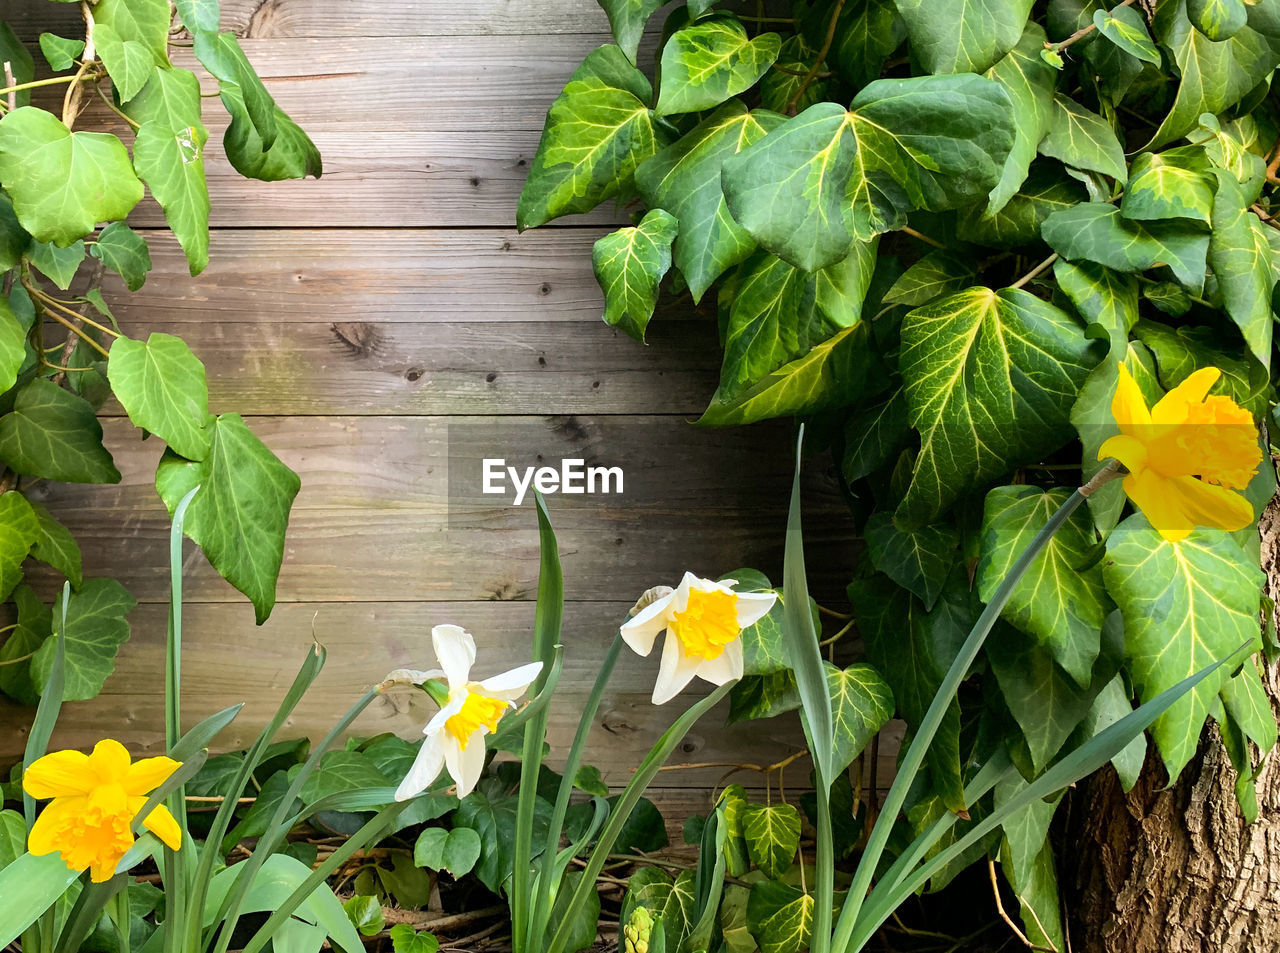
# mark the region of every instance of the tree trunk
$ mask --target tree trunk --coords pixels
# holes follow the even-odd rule
[[[1280,953],[1280,756],[1273,750],[1256,782],[1261,807],[1257,822],[1246,826],[1233,792],[1236,775],[1214,727],[1207,731],[1199,753],[1172,788],[1163,789],[1167,779],[1157,759],[1150,757],[1135,790],[1124,796],[1114,771],[1107,768],[1072,798],[1067,837],[1078,868],[1069,919],[1073,953]],[[1261,518],[1262,556],[1269,596],[1280,601],[1280,496],[1275,498]],[[1280,665],[1271,665],[1263,675],[1274,713],[1280,716]]]

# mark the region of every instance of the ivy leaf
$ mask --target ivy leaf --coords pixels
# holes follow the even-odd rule
[[[218,0],[174,0],[179,18],[183,25],[191,34],[204,33],[214,33],[218,30],[220,18],[220,9]]]
[[[273,147],[278,134],[277,121],[279,112],[274,100],[246,56],[235,35],[230,32],[213,33],[200,32],[195,35],[194,52],[198,61],[217,79],[224,104],[233,115],[233,121],[239,119],[249,122],[261,144],[261,153]],[[227,101],[226,94],[233,90],[237,109],[233,111]]]
[[[516,826],[517,798],[509,796],[491,798],[482,786],[463,799],[452,817],[452,829],[470,828],[478,835],[481,843],[480,857],[474,869],[477,878],[493,893],[501,894],[511,875],[514,858],[514,841],[517,836],[530,836],[518,832]],[[539,846],[545,839],[551,813],[551,804],[542,797],[535,797],[532,843]],[[532,859],[536,859],[536,848]]]
[[[636,340],[643,342],[647,326],[656,305],[661,281],[671,265],[671,246],[679,228],[676,216],[656,207],[645,215],[639,226],[622,228],[598,240],[594,246],[592,256],[593,271],[605,297],[604,321],[611,326],[619,326]]]
[[[861,0],[861,2],[844,5],[837,20],[827,61],[851,87],[858,89],[878,78],[887,59],[906,37],[906,26],[892,0]],[[802,28],[810,44],[817,48],[823,46],[831,15],[825,7],[815,5],[810,14],[802,20]]]
[[[729,101],[672,144],[643,162],[634,173],[640,193],[650,207],[666,209],[680,221],[673,252],[674,259],[696,303],[723,271],[747,258],[756,247],[754,240],[730,215],[721,186],[721,172],[724,160],[764,137],[767,132],[783,121],[783,117],[765,111],[749,111],[738,99]]]
[[[901,529],[895,523],[891,513],[879,510],[868,518],[863,534],[871,561],[875,568],[921,599],[926,609],[932,609],[959,554],[960,534],[953,525],[945,523],[911,529]]]
[[[535,158],[521,195],[517,212],[517,224],[521,230],[538,226],[560,215],[588,211],[607,199],[631,189],[636,167],[665,144],[646,104],[653,93],[646,78],[627,61],[621,48],[604,45],[588,55],[549,110]]]
[[[52,69],[56,72],[61,72],[69,69],[77,58],[81,56],[85,48],[85,43],[83,39],[69,39],[48,32],[39,34],[39,43],[42,53]]]
[[[1052,115],[1045,138],[1039,143],[1039,150],[1043,155],[1057,159],[1074,168],[1098,172],[1113,178],[1122,186],[1127,180],[1127,171],[1123,148],[1112,126],[1100,116],[1059,93],[1054,98]]]
[[[1223,374],[1210,393],[1231,396],[1236,402],[1256,416],[1266,413],[1269,406],[1269,383],[1266,368],[1246,353],[1241,359],[1239,349],[1223,349],[1220,334],[1209,328],[1185,326],[1173,329],[1154,321],[1142,319],[1134,327],[1134,335],[1151,350],[1155,357],[1161,387],[1166,391],[1175,387],[1196,370],[1208,366],[1217,366]]]
[[[1046,42],[1044,30],[1038,24],[1028,23],[1018,44],[985,73],[987,77],[1001,84],[1009,94],[1015,109],[1014,141],[1003,168],[1000,180],[990,193],[986,214],[993,215],[1001,210],[1015,194],[1026,178],[1040,142],[1050,129],[1054,116],[1054,92],[1058,73],[1040,58]]]
[[[902,347],[899,360],[912,426],[921,434],[921,448],[914,465],[911,483],[896,515],[909,526],[930,522],[962,495],[1021,464],[1033,462],[1059,447],[1069,436],[1069,411],[1088,372],[1102,355],[1068,314],[1022,289],[991,290],[977,286],[907,314],[901,328]]]
[[[1158,5],[1153,23],[1154,33],[1161,44],[1171,52],[1181,78],[1173,104],[1146,148],[1158,147],[1185,135],[1197,126],[1203,113],[1219,114],[1238,102],[1268,76],[1280,62],[1280,37],[1266,35],[1246,26],[1224,41],[1215,42],[1194,27],[1188,15],[1186,0],[1173,0]]]
[[[223,138],[224,150],[233,167],[243,176],[263,181],[278,181],[322,176],[322,160],[318,150],[308,135],[281,110],[275,106],[274,125],[277,133],[272,145],[266,148],[243,103],[241,87],[222,83],[221,100],[232,118]]]
[[[35,514],[25,497],[15,490],[0,494],[0,601],[6,600],[23,578],[22,565],[39,535],[39,525]]]
[[[85,401],[48,380],[37,378],[26,385],[18,392],[12,413],[0,417],[0,460],[16,472],[62,482],[83,483],[118,483],[121,477],[109,453],[102,444],[102,429],[91,406]]]
[[[125,42],[137,44],[150,55],[153,65],[163,67],[168,65],[168,42],[171,23],[171,9],[167,0],[98,0],[94,8],[94,28],[106,26]],[[123,101],[132,98],[121,93]],[[112,81],[119,81],[113,72]],[[106,64],[110,73],[111,63]]]
[[[902,389],[898,386],[884,400],[860,410],[850,417],[845,428],[845,452],[843,462],[844,479],[849,483],[864,478],[885,464],[906,441],[910,434],[906,401]]]
[[[1036,640],[1081,687],[1087,687],[1099,648],[1099,633],[1113,606],[1105,591],[1100,566],[1091,563],[1096,540],[1088,518],[1078,510],[1058,531],[1032,563],[1000,615]],[[988,602],[1036,533],[1075,491],[1059,487],[1044,491],[1032,486],[1004,486],[989,491],[985,498],[981,550],[976,572],[979,597]]]
[[[35,80],[34,60],[26,46],[7,23],[0,21],[0,59],[8,62],[16,84],[24,84]],[[31,96],[31,89],[14,91],[16,106],[23,107],[29,104]]]
[[[657,9],[662,6],[663,0],[599,0],[609,20],[611,31],[616,42],[631,63],[636,64],[638,46],[648,20]]]
[[[419,866],[434,870],[446,870],[456,879],[464,876],[473,869],[481,853],[481,841],[475,830],[467,827],[459,827],[449,830],[438,827],[428,827],[421,833],[415,845],[414,862]]]
[[[1094,11],[1093,22],[1099,33],[1121,50],[1140,60],[1159,68],[1162,64],[1161,56],[1151,37],[1142,14],[1132,7],[1117,6],[1112,10],[1100,9]]]
[[[317,770],[308,777],[299,794],[304,803],[310,805],[329,795],[384,786],[390,781],[376,766],[369,756],[360,751],[333,750],[323,754]]]
[[[731,14],[699,21],[676,32],[668,39],[661,53],[659,94],[655,114],[659,116],[700,111],[712,108],[753,87],[779,56],[781,39],[777,33],[764,33],[750,39],[741,22]]]
[[[90,253],[123,278],[129,291],[137,291],[145,282],[147,273],[151,270],[152,264],[145,239],[122,222],[112,222],[101,231],[97,240],[91,247]]]
[[[117,137],[103,133],[71,132],[56,116],[37,107],[19,107],[0,120],[0,177],[12,201],[20,223],[36,240],[67,246],[93,231],[98,222],[124,219],[143,196],[143,189],[132,168],[128,152]]]
[[[1187,13],[1195,28],[1212,41],[1224,41],[1235,35],[1247,24],[1247,8],[1243,0],[1187,0]]]
[[[31,244],[31,237],[19,223],[11,201],[6,194],[0,193],[0,271],[8,271],[16,266]]]
[[[794,111],[801,111],[816,103],[827,99],[830,86],[830,76],[821,79],[815,78],[806,83],[806,78],[813,66],[818,51],[807,44],[802,35],[791,35],[783,41],[777,59],[758,84],[760,111],[786,112],[794,99]],[[819,76],[827,71],[825,65],[819,63]]]
[[[733,724],[749,720],[772,718],[783,713],[797,709],[800,704],[797,684],[793,673],[789,669],[762,675],[747,675],[736,683],[730,694],[730,709],[726,723]]]
[[[198,484],[201,488],[188,508],[185,531],[202,548],[215,569],[254,604],[258,625],[264,622],[274,607],[276,583],[283,557],[283,546],[291,504],[300,487],[300,479],[252,434],[238,414],[223,414],[213,423],[211,448],[203,462],[189,462],[168,449],[158,466],[156,487],[171,514],[183,496]]]
[[[134,97],[146,83],[157,64],[151,51],[143,43],[123,37],[108,23],[96,22],[94,29],[95,48],[112,81],[120,102],[125,104]]]
[[[1229,534],[1219,530],[1199,529],[1180,542],[1168,542],[1156,533],[1140,513],[1124,521],[1107,540],[1107,558],[1102,567],[1107,589],[1124,615],[1127,669],[1143,702],[1259,638],[1258,615],[1262,573]],[[1154,722],[1151,731],[1172,783],[1195,754],[1205,718],[1214,710],[1229,673],[1223,669],[1199,683]]]
[[[1217,171],[1217,195],[1212,205],[1212,228],[1209,239],[1208,259],[1218,282],[1226,311],[1239,328],[1253,355],[1266,367],[1270,366],[1273,329],[1272,294],[1277,278],[1275,264],[1276,258],[1269,241],[1266,227],[1250,210],[1241,188],[1228,172]]]
[[[87,579],[78,591],[73,591],[67,604],[65,631],[59,632],[63,596],[59,595],[53,607],[54,637],[45,641],[32,659],[31,675],[37,685],[45,685],[54,660],[57,636],[65,636],[65,674],[64,701],[85,701],[99,694],[107,678],[114,670],[114,662],[119,646],[129,639],[130,627],[125,617],[137,603],[120,583],[112,579]]]
[[[31,678],[31,657],[50,633],[52,623],[50,611],[28,585],[19,585],[12,595],[17,617],[17,625],[0,647],[0,690],[21,704],[31,707],[39,704],[40,687]]]
[[[63,249],[54,244],[43,242],[33,242],[28,253],[28,257],[33,266],[52,281],[62,290],[68,290],[86,254],[86,246],[82,240],[78,240]]]
[[[752,861],[768,877],[775,880],[782,877],[792,865],[799,844],[802,824],[799,811],[791,804],[750,805],[743,811],[742,818],[745,839]]]
[[[1056,798],[1052,803],[1039,802],[1017,812],[1002,825],[1004,833],[1000,855],[1002,868],[1020,903],[1024,930],[1030,942],[1045,949],[1064,949],[1065,934],[1062,926],[1058,885],[1052,845],[1048,841],[1048,827],[1058,803]],[[1027,782],[1016,776],[1014,780],[997,786],[995,796],[997,805]],[[1029,815],[1034,819],[1021,820]]]
[[[1042,238],[1065,259],[1093,261],[1122,272],[1141,272],[1160,265],[1168,265],[1180,283],[1194,294],[1199,294],[1203,287],[1210,233],[1184,222],[1172,221],[1146,223],[1124,219],[1120,210],[1106,203],[1092,202],[1051,214],[1042,225]]]
[[[1032,165],[1030,173],[1002,208],[993,214],[980,205],[973,205],[961,210],[957,219],[957,236],[963,240],[997,248],[1010,248],[1037,242],[1043,221],[1054,212],[1074,207],[1087,199],[1086,190],[1055,164],[1040,163]]]
[[[1121,202],[1121,213],[1128,219],[1153,220],[1171,218],[1186,218],[1209,224],[1214,203],[1214,190],[1211,165],[1203,149],[1197,146],[1184,146],[1157,153],[1144,152],[1135,157],[1130,173],[1130,179]]]
[[[840,776],[892,717],[894,712],[894,699],[890,686],[873,666],[863,663],[854,664],[842,670],[830,663],[824,663],[832,702],[834,739],[832,768]]]
[[[1077,747],[1133,711],[1133,706],[1122,674],[1117,674],[1106,684],[1095,698],[1075,734],[1075,739],[1071,747]],[[1147,745],[1145,735],[1138,735],[1111,760],[1121,782],[1123,790],[1127,792],[1136,784],[1145,762]]]
[[[193,461],[205,460],[211,447],[213,423],[209,410],[205,367],[180,338],[154,331],[145,343],[122,337],[115,341],[110,351],[108,375],[113,391],[135,425],[161,438],[179,455]]]
[[[1002,85],[976,75],[877,80],[859,92],[848,111],[836,103],[819,103],[781,124],[758,142],[724,162],[723,183],[730,212],[763,247],[805,271],[817,270],[844,259],[855,241],[863,241],[904,224],[907,211],[925,207],[936,210],[952,208],[987,192],[996,184],[1013,141],[1014,120],[1010,98]]]
[[[942,249],[929,252],[899,276],[883,298],[885,303],[916,307],[927,304],[940,297],[958,292],[970,283],[976,275],[974,265],[970,259],[947,250]]]
[[[747,919],[749,928],[759,947],[759,953],[800,953],[808,948],[813,923],[814,899],[812,895],[787,884],[771,881],[763,881],[751,884],[747,910]]]
[[[929,73],[953,73],[980,72],[991,66],[1018,43],[1031,12],[1032,0],[896,0],[897,9],[905,21],[913,52]]]
[[[210,202],[206,180],[204,151],[209,134],[201,121],[199,81],[190,71],[178,69],[158,69],[127,109],[129,116],[140,125],[134,142],[134,164],[139,174],[163,209],[167,223],[185,252],[192,276],[200,273],[208,264]]]
[[[38,524],[37,534],[30,553],[33,558],[45,563],[64,575],[77,590],[82,586],[82,555],[77,543],[69,531],[40,503],[29,502]]]
[[[27,330],[18,319],[4,298],[0,295],[0,393],[4,393],[13,387],[26,359],[26,350]]]

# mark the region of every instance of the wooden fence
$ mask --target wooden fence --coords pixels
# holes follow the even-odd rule
[[[329,647],[329,668],[285,729],[292,735],[321,733],[366,685],[394,667],[428,665],[430,625],[456,621],[476,634],[485,671],[526,660],[537,571],[537,537],[531,507],[470,507],[464,527],[449,523],[448,440],[451,425],[542,429],[551,447],[623,466],[636,489],[608,506],[568,506],[551,497],[567,585],[565,672],[553,720],[553,743],[564,743],[614,628],[642,589],[676,581],[684,568],[713,576],[749,564],[779,576],[791,453],[789,424],[712,432],[690,426],[714,390],[719,358],[713,309],[666,308],[644,348],[600,322],[601,299],[590,269],[590,245],[626,214],[582,216],[522,235],[514,230],[514,206],[549,104],[584,55],[607,38],[607,20],[592,0],[223,0],[223,28],[234,29],[278,102],[311,134],[325,158],[323,179],[271,184],[244,181],[233,173],[219,150],[223,121],[210,122],[209,176],[213,199],[212,264],[194,279],[149,197],[134,215],[150,242],[156,270],[138,294],[109,283],[105,291],[127,334],[166,330],[183,336],[207,365],[213,410],[240,413],[304,481],[291,521],[276,611],[264,626],[193,548],[188,552],[184,696],[191,720],[241,699],[247,707],[221,744],[241,747],[269,714],[314,635]],[[51,486],[35,491],[81,540],[88,574],[119,577],[140,602],[114,675],[97,701],[66,706],[56,742],[82,746],[109,732],[139,750],[154,750],[161,739],[167,519],[151,485],[159,451],[110,405],[102,411],[106,438],[125,479],[114,487]],[[655,710],[647,701],[657,658],[625,660],[601,710],[589,756],[617,786],[682,703]],[[849,564],[850,520],[833,478],[819,462],[806,479],[811,574],[816,591],[838,600]],[[723,728],[723,713],[712,713],[678,751],[676,762],[769,761],[796,750],[795,718]],[[7,0],[3,15],[25,37],[75,28],[75,6],[35,0]],[[664,775],[658,799],[694,805],[723,769],[705,768]],[[0,759],[19,755],[31,712],[13,708],[2,713]],[[389,704],[357,723],[359,733],[414,730]],[[639,431],[656,443],[637,447],[626,438]],[[105,111],[84,120],[115,128]]]

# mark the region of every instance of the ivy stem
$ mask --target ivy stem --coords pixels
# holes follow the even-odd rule
[[[23,90],[41,87],[45,87],[65,83],[76,82],[77,76],[60,76],[51,78],[18,84],[11,84],[0,90],[0,95],[9,96]],[[6,82],[12,75],[11,68],[5,72]]]
[[[43,310],[46,315],[61,324],[99,352],[104,357],[109,357],[109,352],[105,349],[82,329],[78,327],[60,315],[46,307]]]
[[[1059,52],[1089,35],[1097,29],[1092,21],[1065,39],[1056,43],[1046,43],[1045,48]],[[1112,9],[1130,6],[1136,1],[1134,0],[1124,0]]]
[[[34,286],[27,287],[28,292],[39,299],[46,309],[51,308],[63,312],[67,317],[79,320],[96,329],[115,338],[122,337],[119,333],[63,305]]]
[[[1055,263],[1059,257],[1057,253],[1054,253],[1036,266],[1029,272],[1014,283],[1010,287],[1015,289],[1022,288],[1045,271]]]
[[[904,225],[899,231],[927,244],[940,249],[945,249],[947,246],[943,243],[909,226]]]
[[[135,130],[139,129],[141,124],[134,120],[116,106],[102,89],[96,82],[93,87],[107,107],[114,113],[128,124]]]
[[[823,45],[816,55],[813,65],[787,102],[783,112],[789,115],[794,115],[797,106],[804,93],[817,77],[833,43],[839,17],[842,11],[845,0],[837,0],[830,17]]]

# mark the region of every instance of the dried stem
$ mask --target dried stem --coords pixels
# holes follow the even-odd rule
[[[804,93],[817,77],[834,41],[838,20],[846,0],[837,0],[832,11],[823,45],[817,54],[813,65],[786,104],[784,112],[789,115],[794,115],[796,107]]]
[[[1055,263],[1059,256],[1055,253],[1036,266],[1029,272],[1009,287],[1016,288],[1022,288],[1045,271]]]
[[[988,859],[989,874],[996,906],[997,912],[1002,919],[1021,942],[1030,950],[1040,953],[1060,953],[1055,946],[1043,947],[1032,942],[1005,911],[1000,895],[994,860]]]
[[[1045,43],[1046,48],[1059,52],[1077,42],[1090,34],[1096,30],[1096,26],[1092,21],[1065,39],[1056,43]],[[1117,4],[1115,8],[1124,7],[1132,5],[1137,0],[1123,0],[1123,2]]]

